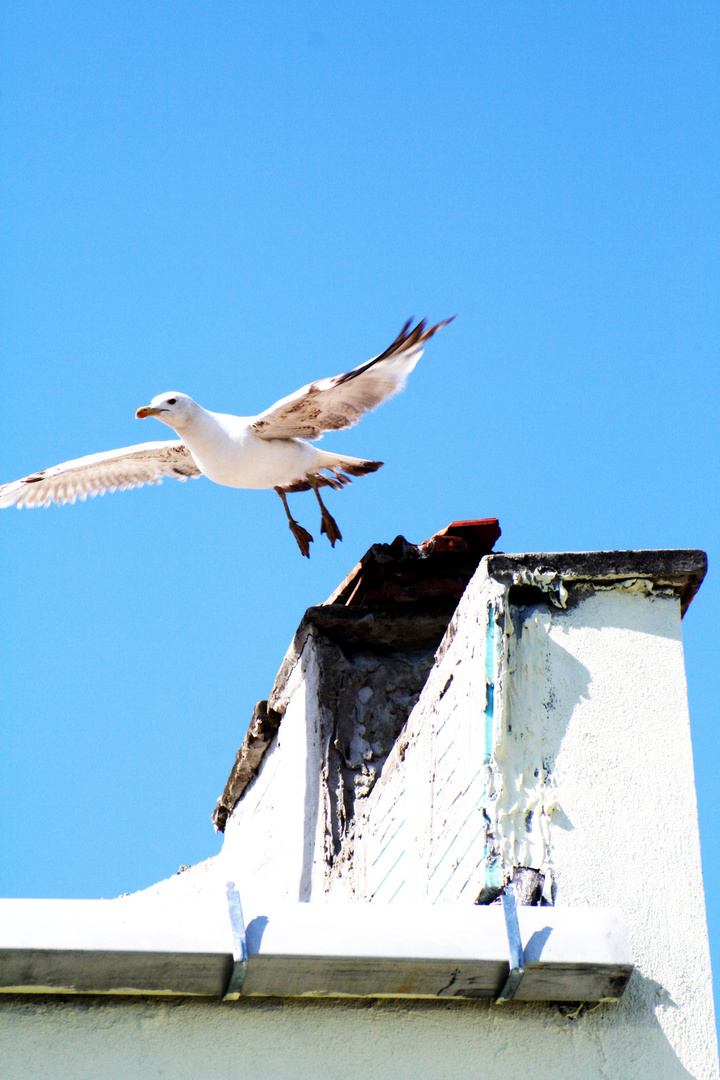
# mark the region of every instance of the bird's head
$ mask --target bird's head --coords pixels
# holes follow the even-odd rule
[[[198,407],[191,397],[177,392],[168,392],[154,397],[150,405],[138,408],[136,412],[136,418],[143,419],[149,417],[154,417],[174,429],[185,426],[192,418]]]

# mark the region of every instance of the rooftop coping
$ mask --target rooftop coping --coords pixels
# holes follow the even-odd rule
[[[649,549],[643,550],[511,554],[492,553],[485,562],[486,575],[511,587],[531,586],[544,575],[553,575],[567,586],[591,583],[602,585],[637,580],[648,580],[655,588],[670,588],[679,595],[683,617],[707,573],[707,554],[700,549]]]

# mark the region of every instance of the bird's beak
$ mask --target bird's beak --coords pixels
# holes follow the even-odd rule
[[[136,418],[141,419],[158,415],[161,413],[169,410],[161,408],[149,406],[137,408],[136,414]]]

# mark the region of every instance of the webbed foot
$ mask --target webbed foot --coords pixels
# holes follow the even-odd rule
[[[310,557],[310,549],[309,545],[313,542],[313,536],[292,518],[289,522],[289,528],[296,540],[299,548],[302,555],[308,558]]]
[[[335,520],[323,505],[323,511],[321,521],[321,534],[326,534],[333,548],[337,540],[342,540],[342,536],[339,528]]]
[[[290,530],[295,538],[302,555],[309,558],[310,553],[309,546],[313,541],[312,535],[306,530],[294,519],[290,513],[285,492],[282,488],[278,486],[274,489],[282,501],[288,521]]]

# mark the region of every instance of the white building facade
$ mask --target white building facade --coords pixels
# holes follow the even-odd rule
[[[10,971],[0,996],[0,1077],[5,1080],[44,1078],[247,1077],[463,1077],[499,1073],[508,1079],[717,1078],[719,1074],[680,620],[706,569],[702,553],[665,551],[484,556],[455,609],[442,602],[323,605],[306,613],[269,698],[258,710],[217,814],[226,835],[221,855],[136,895],[58,914],[57,900],[26,918],[11,901],[0,902],[8,930],[0,941],[0,970]],[[177,974],[137,995],[140,981],[94,985],[87,958],[115,950],[122,925],[159,943],[163,925],[168,971],[183,949],[167,936],[203,939],[193,955],[231,952],[225,883],[234,882],[242,900],[252,955],[240,998],[220,1001]],[[443,933],[498,933],[498,949],[507,949],[498,895],[514,882],[527,965],[511,1003],[495,1003],[509,965],[488,955],[483,977],[458,964],[450,979],[432,984],[431,962]],[[285,992],[287,967],[260,964],[278,905],[316,917],[315,937],[325,939],[322,974]],[[395,955],[406,930],[426,967],[421,998]],[[384,926],[384,967],[349,959],[355,939],[367,951]],[[633,967],[612,954],[614,925],[621,920]],[[593,933],[609,951],[606,970],[588,952]],[[63,952],[64,975],[50,975],[47,956]],[[97,940],[86,937],[97,912]],[[562,963],[551,942],[565,941]]]

